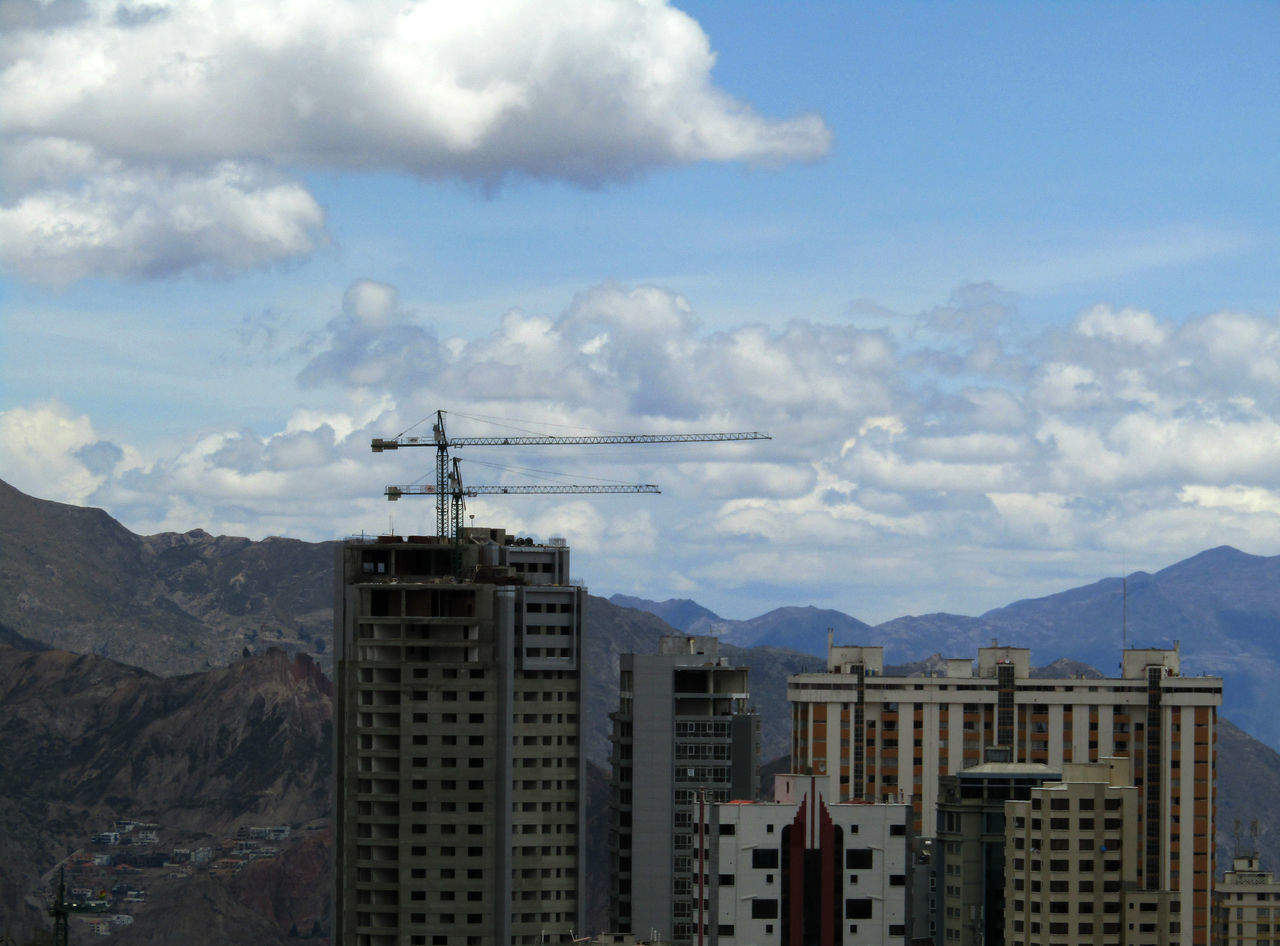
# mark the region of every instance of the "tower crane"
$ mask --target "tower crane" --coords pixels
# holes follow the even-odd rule
[[[417,486],[389,486],[386,490],[387,499],[394,501],[405,495],[436,495],[437,533],[441,538],[451,535],[457,543],[462,520],[462,503],[465,496],[523,493],[659,493],[658,487],[651,484],[608,486],[502,486],[463,487],[455,459],[451,469],[449,449],[467,446],[584,445],[739,441],[772,439],[768,434],[757,432],[658,434],[611,434],[576,436],[509,436],[451,437],[445,433],[444,410],[438,410],[431,437],[401,436],[389,439],[375,438],[371,443],[372,452],[379,453],[404,447],[436,447],[436,483]]]
[[[459,458],[453,458],[447,491],[451,513],[448,524],[449,530],[440,535],[451,535],[456,539],[463,522],[465,498],[483,495],[506,495],[511,494],[660,493],[658,486],[653,484],[617,484],[583,485],[562,484],[505,486],[501,485],[464,486],[459,468]],[[445,499],[435,484],[412,484],[399,486],[387,486],[385,492],[388,500],[393,501],[409,495],[436,495],[438,508],[443,505]]]

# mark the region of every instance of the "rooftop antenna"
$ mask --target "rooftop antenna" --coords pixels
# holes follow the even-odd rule
[[[1122,552],[1122,642],[1121,675],[1123,675],[1123,652],[1128,649],[1127,644],[1127,554]]]

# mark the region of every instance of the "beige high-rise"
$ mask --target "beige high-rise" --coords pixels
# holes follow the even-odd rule
[[[1216,943],[1220,946],[1273,946],[1280,943],[1280,883],[1271,871],[1262,871],[1256,852],[1233,858],[1233,866],[1216,885],[1215,900]]]
[[[1142,858],[1137,813],[1139,790],[1133,785],[1129,758],[1114,758],[1095,763],[1067,763],[1062,781],[1031,789],[1029,800],[1005,803],[1005,946],[1179,946],[1184,942],[1179,897],[1170,891],[1141,889],[1138,885],[1138,865]]]

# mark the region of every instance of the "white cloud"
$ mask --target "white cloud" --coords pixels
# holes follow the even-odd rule
[[[1184,502],[1210,509],[1224,509],[1249,515],[1280,516],[1280,494],[1275,490],[1256,487],[1234,486],[1226,488],[1196,484],[1184,487],[1178,496]]]
[[[1095,405],[1101,400],[1102,389],[1093,370],[1086,366],[1074,364],[1050,363],[1043,366],[1034,394],[1035,400],[1051,410],[1073,410]]]
[[[27,493],[75,504],[89,504],[96,489],[117,470],[127,468],[136,462],[136,453],[101,439],[88,416],[72,416],[64,404],[49,402],[28,407],[19,407],[0,413],[0,456],[5,457],[4,479],[12,485]]]
[[[1220,543],[1271,554],[1280,540],[1280,401],[1267,375],[1243,370],[1245,351],[1275,355],[1278,319],[1223,313],[1178,327],[1152,314],[1116,319],[1112,310],[1092,309],[1076,321],[1092,333],[1050,331],[1001,342],[988,373],[950,370],[972,336],[961,331],[929,348],[848,326],[807,322],[703,332],[693,302],[659,287],[595,286],[576,294],[560,313],[501,312],[473,338],[438,343],[418,304],[385,285],[361,281],[347,290],[340,313],[317,336],[301,382],[325,387],[326,407],[296,409],[274,432],[212,428],[143,461],[129,444],[108,444],[90,420],[57,405],[32,405],[0,415],[0,475],[37,496],[103,505],[138,531],[188,528],[320,538],[363,529],[431,530],[434,516],[429,498],[387,506],[381,488],[432,474],[433,450],[370,454],[368,438],[393,436],[443,407],[452,433],[765,430],[775,438],[767,442],[542,450],[459,449],[467,483],[529,482],[526,471],[557,471],[562,482],[657,482],[663,494],[584,500],[483,498],[468,503],[479,519],[541,537],[564,533],[576,549],[575,569],[599,591],[625,590],[662,598],[676,591],[748,616],[753,602],[772,607],[770,586],[804,587],[814,602],[840,606],[865,619],[893,617],[885,608],[970,610],[1114,573],[1122,553],[1131,567],[1156,567]]]
[[[77,181],[28,191],[0,210],[0,260],[29,279],[51,284],[65,284],[94,274],[121,277],[167,275],[191,269],[234,270],[302,255],[314,249],[325,215],[307,189],[254,165],[227,161],[199,172],[171,172],[165,167],[127,168],[115,163],[99,167]]]
[[[1158,325],[1150,312],[1132,309],[1124,309],[1118,312],[1107,306],[1098,305],[1081,314],[1076,321],[1076,330],[1081,336],[1111,340],[1133,345],[1158,346],[1166,340],[1168,333],[1166,329]]]
[[[710,42],[693,19],[659,0],[557,0],[553,3],[361,0],[325,3],[267,0],[229,5],[208,0],[127,9],[103,0],[59,24],[22,28],[35,14],[20,16],[0,41],[0,125],[7,192],[0,220],[0,260],[26,278],[60,284],[91,274],[134,277],[205,268],[245,268],[305,255],[322,239],[323,213],[304,185],[285,176],[301,169],[386,170],[431,178],[458,178],[493,187],[512,174],[592,185],[622,180],[665,165],[737,160],[769,164],[820,158],[829,148],[830,132],[817,115],[769,121],[713,86]]]

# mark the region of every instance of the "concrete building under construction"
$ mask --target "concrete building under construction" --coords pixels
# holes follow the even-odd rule
[[[566,942],[584,925],[579,893],[584,851],[579,826],[584,800],[582,749],[582,661],[586,592],[569,580],[569,550],[560,539],[545,545],[507,535],[502,529],[461,529],[460,541],[388,536],[347,541],[337,550],[335,603],[336,673],[335,942],[350,946],[479,946]]]

